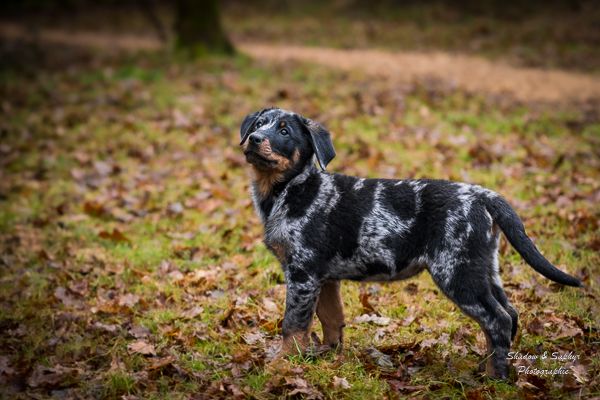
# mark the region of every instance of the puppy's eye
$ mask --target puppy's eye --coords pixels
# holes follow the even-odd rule
[[[281,135],[286,136],[289,134],[288,130],[284,128],[284,130],[283,128],[280,132]]]
[[[260,128],[263,124],[263,121],[258,121],[255,126],[256,128]]]

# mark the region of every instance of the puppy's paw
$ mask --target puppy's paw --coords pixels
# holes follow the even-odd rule
[[[312,331],[311,334],[311,345],[317,347],[322,346],[322,342],[320,338],[318,336],[316,332]]]
[[[311,332],[311,350],[318,355],[327,352],[333,351],[337,353],[341,353],[342,349],[342,342],[339,340],[330,340],[332,339],[322,341],[315,332]]]

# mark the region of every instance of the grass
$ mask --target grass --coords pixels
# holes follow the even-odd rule
[[[54,396],[59,389],[85,397],[110,398],[133,395],[145,398],[185,398],[201,392],[208,396],[272,398],[291,393],[299,384],[284,379],[304,378],[309,393],[320,393],[326,398],[400,398],[406,396],[433,398],[509,398],[530,396],[529,387],[483,379],[476,370],[484,340],[477,327],[440,294],[426,273],[408,282],[366,285],[373,307],[393,321],[388,328],[352,322],[363,313],[358,283],[343,283],[347,319],[346,346],[340,355],[292,358],[283,370],[273,372],[265,364],[266,353],[276,345],[284,299],[282,276],[276,261],[261,243],[261,227],[249,201],[247,169],[237,148],[239,123],[247,112],[272,104],[298,111],[325,123],[332,131],[338,155],[329,169],[352,175],[404,178],[427,177],[463,180],[482,184],[502,193],[514,204],[542,251],[561,268],[586,278],[586,290],[559,289],[535,273],[507,245],[502,248],[502,271],[511,299],[520,312],[522,325],[514,350],[537,353],[539,349],[580,353],[588,381],[582,385],[551,377],[532,382],[552,397],[598,394],[590,379],[598,374],[598,264],[598,153],[600,122],[573,106],[559,112],[545,105],[504,102],[458,91],[437,91],[424,83],[402,90],[358,72],[344,74],[311,65],[271,65],[240,58],[211,58],[188,64],[168,64],[162,56],[144,55],[122,59],[103,59],[97,64],[82,63],[26,76],[15,73],[2,82],[4,116],[1,122],[2,150],[0,193],[0,327],[0,355],[11,369],[1,373],[5,397]],[[37,366],[78,368],[78,378],[67,388],[32,380],[31,373]],[[400,376],[381,369],[365,353],[371,345],[390,356]],[[134,353],[127,347],[139,339],[154,346],[156,355]],[[562,326],[581,329],[575,337],[560,337]],[[532,327],[536,317],[547,325],[544,335]],[[333,386],[334,377],[347,379],[350,389]],[[263,338],[254,344],[246,338],[252,332]],[[438,340],[429,347],[422,345],[426,339]],[[195,306],[203,307],[194,314],[185,314]],[[351,94],[361,92],[358,104]],[[401,322],[412,315],[413,323]]]

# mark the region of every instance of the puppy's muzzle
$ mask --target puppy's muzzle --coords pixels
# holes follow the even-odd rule
[[[252,145],[258,146],[264,141],[265,137],[263,135],[255,133],[254,133],[250,135],[248,139],[251,146]]]
[[[269,141],[262,135],[254,133],[248,137],[248,144],[244,152],[247,162],[248,162],[260,168],[267,168],[277,163],[272,159]]]

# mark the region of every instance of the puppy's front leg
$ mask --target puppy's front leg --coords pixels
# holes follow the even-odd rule
[[[343,338],[344,317],[343,310],[343,305],[340,293],[340,281],[327,281],[322,285],[317,306],[317,315],[322,325],[323,331],[323,344],[328,347],[341,349]]]
[[[310,330],[320,288],[318,282],[300,269],[291,265],[286,270],[286,307],[282,326],[283,340],[283,345],[280,355],[286,355],[304,352],[310,344]]]

